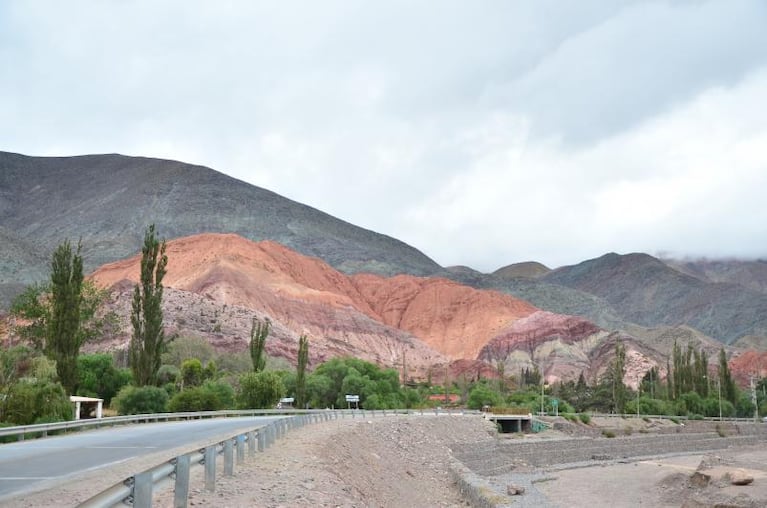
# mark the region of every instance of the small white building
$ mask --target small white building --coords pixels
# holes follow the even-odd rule
[[[91,411],[95,410],[95,418],[102,419],[103,405],[103,399],[97,398],[78,396],[70,396],[70,401],[75,404],[74,415],[74,419],[77,420],[81,419],[81,412],[85,412],[86,415],[91,414]]]

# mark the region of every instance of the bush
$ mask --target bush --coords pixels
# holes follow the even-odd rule
[[[680,423],[678,418],[673,417],[669,420],[675,424],[679,425],[679,423]]]
[[[246,374],[240,377],[240,387],[237,399],[238,405],[241,409],[262,408],[273,408],[285,392],[284,386],[279,375],[272,371],[261,371],[259,372]]]
[[[468,398],[467,407],[470,409],[480,409],[484,406],[499,406],[502,404],[503,400],[502,396],[497,392],[491,389],[487,386],[483,384],[477,384],[471,391]]]
[[[4,421],[19,425],[30,425],[41,419],[49,421],[65,421],[73,419],[74,409],[62,386],[58,383],[54,383],[47,381],[22,381],[12,385],[7,394],[3,406],[2,417]]]
[[[113,357],[108,354],[90,354],[79,356],[77,360],[79,377],[78,395],[96,397],[104,399],[104,403],[108,405],[121,388],[129,383],[132,377],[129,369],[117,369],[113,363]]]
[[[571,422],[576,422],[578,419],[576,415],[572,413],[561,413],[561,416],[565,418],[567,420]]]
[[[615,433],[613,431],[607,430],[603,430],[602,433],[603,436],[607,438],[613,438],[615,437]]]
[[[220,405],[219,409],[235,409],[235,392],[232,386],[224,380],[218,380],[216,381],[207,381],[201,386],[205,389],[215,394],[219,401]]]
[[[165,412],[168,401],[168,394],[164,389],[153,386],[136,387],[131,385],[123,388],[113,400],[113,404],[120,415],[158,413]]]
[[[724,430],[720,424],[716,424],[715,429],[719,437],[726,437],[726,434]]]
[[[581,413],[578,415],[581,422],[588,425],[590,422],[591,421],[590,416],[588,413]]]
[[[173,412],[213,411],[223,409],[221,402],[214,391],[201,387],[193,387],[183,390],[172,397],[168,404],[168,411]]]

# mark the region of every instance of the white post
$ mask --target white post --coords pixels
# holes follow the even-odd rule
[[[75,406],[75,420],[79,420],[80,418],[81,403],[80,401],[76,401]]]
[[[99,400],[97,403],[96,414],[96,418],[100,420],[103,416],[103,400]]]

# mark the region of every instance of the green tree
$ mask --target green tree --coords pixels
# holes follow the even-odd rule
[[[613,405],[616,413],[623,413],[625,409],[625,405],[627,396],[627,390],[623,381],[625,374],[625,349],[621,342],[616,342],[615,357],[612,368],[612,385]]]
[[[298,357],[297,361],[296,378],[296,407],[303,409],[306,404],[306,371],[309,355],[309,343],[306,336],[302,335],[299,339]]]
[[[162,281],[165,275],[168,259],[165,254],[166,242],[157,240],[154,223],[146,231],[142,251],[140,283],[135,286],[132,304],[131,320],[133,328],[133,333],[130,345],[130,364],[134,377],[134,381],[138,386],[157,385],[157,374],[161,365],[161,356],[167,346],[163,328],[163,313],[161,308],[163,293]]]
[[[203,366],[199,359],[195,358],[184,360],[180,369],[183,389],[198,386],[203,382]]]
[[[78,356],[79,383],[77,395],[103,398],[106,405],[110,404],[112,399],[122,387],[130,383],[131,379],[131,374],[129,370],[116,368],[111,354],[90,354]]]
[[[721,348],[719,354],[719,381],[721,389],[721,397],[734,405],[738,402],[738,397],[737,388],[733,379],[728,365],[727,358],[724,348]]]
[[[270,330],[270,322],[268,319],[263,322],[254,317],[252,321],[250,336],[249,350],[253,366],[253,371],[256,372],[263,371],[265,367],[266,361],[264,353],[266,339]]]
[[[237,399],[238,405],[241,409],[268,408],[274,407],[285,392],[284,386],[279,375],[273,371],[261,371],[246,374],[240,377],[240,387]]]
[[[497,391],[493,390],[484,383],[477,383],[470,391],[467,403],[467,407],[470,409],[480,409],[484,406],[489,406],[493,407],[501,405],[503,398]]]
[[[80,333],[83,274],[83,262],[80,254],[81,245],[74,251],[69,241],[65,241],[54,251],[51,266],[51,310],[46,333],[46,354],[55,361],[59,380],[68,394],[75,394],[78,382],[77,359],[83,338]]]
[[[43,283],[32,284],[28,287],[12,301],[10,313],[19,320],[13,327],[13,333],[23,341],[30,343],[36,349],[43,352],[46,348],[47,337],[52,311],[52,286],[50,281]],[[97,287],[92,281],[84,280],[81,287],[79,341],[82,344],[112,331],[116,326],[118,319],[114,311],[102,312],[102,306],[108,295],[108,291]]]

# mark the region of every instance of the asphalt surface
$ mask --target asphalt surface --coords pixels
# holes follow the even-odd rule
[[[242,417],[145,424],[115,427],[0,445],[0,501],[11,498],[31,490],[38,484],[55,485],[58,481],[65,482],[69,477],[97,469],[108,468],[112,465],[145,455],[196,443],[208,439],[212,442],[227,433],[235,434],[265,425],[276,419],[275,417]]]

